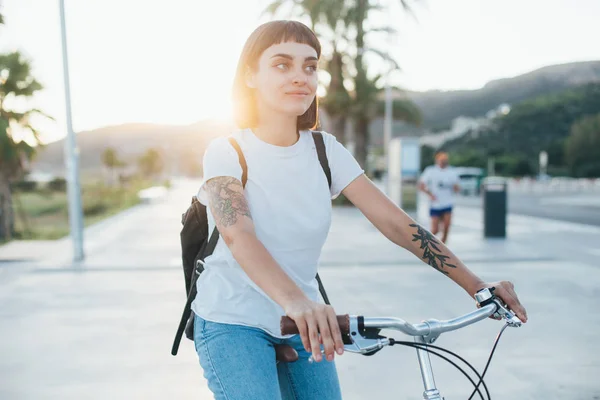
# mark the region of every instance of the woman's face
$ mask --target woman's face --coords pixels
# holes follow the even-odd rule
[[[315,98],[317,87],[317,65],[318,61],[316,51],[309,45],[292,42],[287,42],[274,45],[266,49],[259,58],[257,70],[249,72],[247,79],[247,84],[256,90],[256,99],[259,104],[259,110],[272,111],[295,117],[302,115],[306,112]]]

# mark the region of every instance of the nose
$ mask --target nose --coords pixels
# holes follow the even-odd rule
[[[307,79],[305,75],[301,73],[298,73],[294,75],[293,80],[293,84],[296,86],[302,86],[306,84],[307,83]]]

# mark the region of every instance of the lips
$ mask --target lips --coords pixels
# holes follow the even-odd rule
[[[294,91],[292,92],[288,92],[285,94],[301,96],[305,95],[309,95],[310,94],[309,92],[299,91]]]

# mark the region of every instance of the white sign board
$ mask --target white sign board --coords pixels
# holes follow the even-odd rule
[[[405,178],[417,178],[419,174],[421,161],[421,153],[419,138],[401,138],[401,164],[402,176]]]
[[[539,154],[539,163],[541,168],[543,169],[547,167],[548,161],[548,155],[546,151],[541,151]]]

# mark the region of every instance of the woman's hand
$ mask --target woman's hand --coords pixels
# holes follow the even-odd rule
[[[516,315],[523,323],[527,322],[527,313],[524,307],[522,306],[514,289],[514,285],[508,281],[499,281],[501,282],[490,283],[486,283],[478,287],[476,291],[484,288],[488,288],[495,287],[494,295],[498,297],[507,305],[509,309],[513,311]],[[471,295],[474,297],[475,292]]]
[[[295,321],[301,336],[302,342],[307,352],[311,352],[315,361],[320,362],[322,358],[320,344],[323,343],[326,358],[329,362],[333,360],[335,350],[339,355],[343,354],[344,348],[340,330],[334,309],[331,306],[314,302],[307,298],[291,301],[285,308],[286,315]]]

